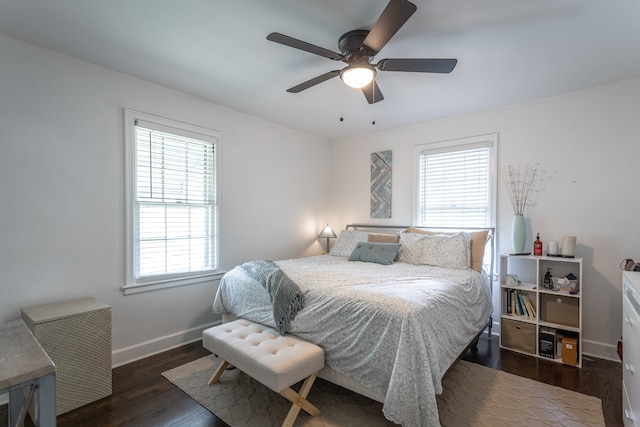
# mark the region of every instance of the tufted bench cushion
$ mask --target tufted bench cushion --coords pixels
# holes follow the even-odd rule
[[[281,336],[275,330],[243,319],[227,323],[203,331],[203,346],[208,350],[234,365],[240,370],[276,392],[280,391],[306,378],[311,374],[318,371],[324,367],[324,352],[319,346],[289,335]]]
[[[220,357],[223,361],[209,381],[209,385],[216,383],[224,371],[228,363],[231,363],[241,371],[290,400],[293,404],[283,426],[292,425],[300,409],[303,409],[314,416],[319,412],[316,407],[310,404],[306,399],[319,370],[324,367],[324,352],[319,346],[290,335],[281,336],[273,329],[242,319],[230,322],[203,331],[203,347]],[[304,379],[300,392],[296,392],[289,387]]]

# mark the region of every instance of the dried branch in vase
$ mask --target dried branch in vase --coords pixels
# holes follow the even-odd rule
[[[513,208],[514,214],[519,215],[524,215],[525,208],[530,190],[534,181],[539,164],[532,166],[527,164],[522,167],[518,165],[507,165],[504,169],[502,176],[504,182]]]

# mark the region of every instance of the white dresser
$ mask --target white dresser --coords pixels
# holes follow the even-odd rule
[[[623,418],[625,427],[640,427],[640,272],[625,272],[623,274]]]

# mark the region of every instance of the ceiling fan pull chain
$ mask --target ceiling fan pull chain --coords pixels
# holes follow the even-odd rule
[[[344,121],[343,114],[343,83],[340,79],[339,81],[340,93],[340,122],[342,122]]]
[[[373,101],[372,108],[372,125],[374,125],[376,124],[375,119],[375,104],[376,106],[375,100],[376,84],[375,75],[372,82],[373,95],[372,93],[372,97]]]

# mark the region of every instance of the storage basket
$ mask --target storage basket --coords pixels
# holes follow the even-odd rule
[[[573,290],[578,288],[578,280],[570,280],[569,279],[568,284],[558,284],[559,280],[564,278],[552,277],[553,289],[558,290],[562,289],[563,290]]]
[[[556,294],[545,294],[540,296],[540,320],[547,322],[574,327],[579,327],[580,323],[580,316],[579,301],[577,297],[563,296]]]
[[[22,318],[42,347],[56,365],[56,414],[59,415],[112,394],[111,347],[111,307],[93,298],[74,300],[26,308],[22,308]]]
[[[509,319],[501,318],[501,336],[502,346],[532,354],[536,354],[536,325],[531,323],[521,322]]]

